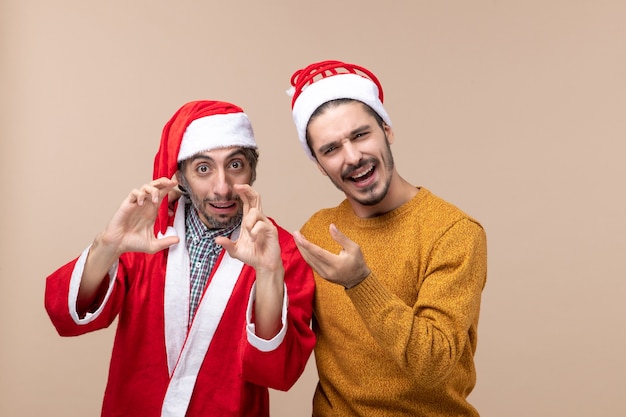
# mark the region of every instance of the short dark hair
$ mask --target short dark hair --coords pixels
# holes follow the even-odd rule
[[[251,174],[250,185],[252,185],[256,179],[256,170],[258,162],[259,154],[258,150],[255,148],[249,148],[245,147],[247,148],[242,148],[242,150],[251,167]]]

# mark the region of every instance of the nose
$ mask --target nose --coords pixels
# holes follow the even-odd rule
[[[360,151],[357,146],[353,143],[349,141],[343,144],[344,154],[346,164],[351,165],[357,165],[360,161],[362,159],[362,155]]]
[[[222,197],[229,197],[232,192],[232,183],[230,179],[225,170],[219,168],[213,178],[214,182],[213,187],[214,195]]]

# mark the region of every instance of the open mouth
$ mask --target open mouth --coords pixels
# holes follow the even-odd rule
[[[213,202],[209,203],[210,206],[218,210],[227,210],[232,208],[235,207],[236,204],[233,202],[228,202],[230,203],[224,202]]]
[[[375,169],[375,165],[371,165],[368,169],[364,170],[357,170],[351,175],[346,178],[349,180],[355,182],[363,182],[369,179],[373,174]]]

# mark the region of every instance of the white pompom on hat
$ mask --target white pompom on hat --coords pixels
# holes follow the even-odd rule
[[[314,63],[297,71],[291,77],[291,87],[287,92],[292,98],[292,114],[300,142],[306,154],[310,159],[315,160],[307,144],[306,137],[306,131],[310,118],[320,105],[332,100],[346,98],[361,101],[373,109],[383,120],[387,124],[391,127],[391,121],[383,106],[383,93],[382,86],[375,75],[370,71],[360,66],[332,60]]]
[[[153,179],[158,179],[163,177],[172,178],[178,169],[178,163],[196,154],[215,149],[231,147],[257,148],[253,130],[248,117],[239,106],[227,102],[217,101],[199,100],[184,104],[171,118],[163,128],[159,150],[156,155],[154,161]],[[168,197],[166,196],[160,206],[155,225],[155,232],[164,233],[172,218],[168,218]]]

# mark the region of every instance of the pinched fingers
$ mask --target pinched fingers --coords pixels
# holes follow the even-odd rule
[[[129,200],[131,203],[135,203],[140,206],[143,206],[146,200],[151,201],[154,205],[158,204],[159,200],[159,190],[154,187],[148,185],[144,185],[139,189],[133,189],[129,196]]]
[[[241,227],[250,237],[253,242],[257,239],[258,236],[264,235],[267,233],[271,233],[275,228],[271,221],[259,210],[255,208],[253,208],[243,215]]]
[[[159,204],[162,199],[177,185],[177,181],[163,177],[143,185],[141,188],[132,190],[129,196],[129,201],[132,203],[136,203],[141,207],[146,201],[150,201],[155,205]]]
[[[242,229],[248,233],[252,241],[256,241],[257,237],[274,229],[274,226],[262,211],[261,200],[260,194],[253,189],[249,184],[237,184],[233,187],[243,202],[243,210]]]
[[[250,185],[246,184],[235,184],[234,189],[241,199],[243,203],[243,214],[245,215],[249,210],[254,209],[259,210],[257,211],[262,212],[261,203],[261,199],[260,194],[253,189]]]

